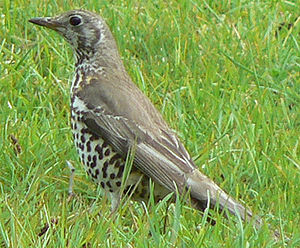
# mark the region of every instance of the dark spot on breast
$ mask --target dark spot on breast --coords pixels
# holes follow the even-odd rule
[[[95,149],[99,156],[98,156],[101,161],[103,158],[103,152],[102,147],[98,144],[95,148]]]
[[[97,164],[95,162],[91,162],[90,165],[91,168],[95,168]]]
[[[98,153],[102,153],[102,148],[98,143],[95,148],[95,149]]]
[[[110,164],[114,164],[116,160],[121,158],[121,156],[120,155],[116,153],[117,154],[114,154],[111,158],[109,162]]]
[[[91,160],[91,155],[87,155],[89,156],[87,158],[90,163]]]
[[[100,184],[103,189],[105,188],[105,186],[104,182],[101,182]]]
[[[105,148],[109,145],[104,141],[102,145],[102,148]]]
[[[105,156],[109,156],[110,152],[110,151],[109,147],[108,150],[107,148],[104,154]]]
[[[111,179],[114,179],[115,177],[115,173],[111,173],[110,176]]]
[[[120,187],[121,185],[121,181],[117,181],[116,184],[117,187]]]
[[[107,181],[106,184],[110,189],[112,187],[110,181]]]
[[[83,128],[79,131],[83,134],[84,134],[88,133],[88,129],[87,128]]]
[[[103,165],[103,167],[106,171],[107,169],[109,164],[108,161],[105,161]]]
[[[93,172],[95,173],[93,177],[96,179],[97,179],[100,173],[99,169],[97,169]]]
[[[84,151],[84,144],[80,143],[79,144],[79,148],[83,151]]]
[[[87,152],[91,152],[91,143],[89,140],[86,144],[87,150]]]
[[[108,164],[107,160],[106,162],[104,162],[102,170],[103,176],[103,178],[107,178],[107,171],[106,173],[108,165]]]
[[[91,138],[90,136],[90,141],[94,141],[99,139],[99,136],[98,136],[94,134],[92,134]]]
[[[121,165],[119,168],[119,170],[117,176],[119,178],[121,178],[123,174],[124,169],[124,165]]]
[[[118,160],[117,162],[116,160],[115,167],[116,168],[120,167],[121,162]]]
[[[86,139],[84,134],[82,135],[81,136],[81,142],[84,143],[85,143]]]

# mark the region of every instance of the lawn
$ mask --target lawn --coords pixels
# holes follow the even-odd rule
[[[300,132],[299,7],[296,0],[286,1],[257,0],[195,1],[190,0],[168,1],[159,0],[151,1],[92,0],[84,1],[50,0],[46,1],[2,0],[0,4],[0,238],[0,247],[300,247]],[[108,23],[116,40],[126,68],[133,80],[163,114],[170,126],[176,131],[194,159],[200,170],[211,178],[228,193],[248,206],[266,222],[260,231],[232,216],[226,219],[221,215],[212,212],[218,223],[213,227],[206,222],[207,213],[202,214],[179,200],[167,208],[166,200],[155,205],[151,202],[142,204],[125,200],[114,217],[110,218],[110,200],[86,175],[79,162],[71,135],[69,105],[69,90],[74,68],[73,50],[57,33],[28,23],[28,19],[39,16],[52,16],[78,7],[99,13]],[[76,167],[74,191],[76,195],[68,199],[69,170],[66,163],[67,159]],[[281,234],[280,240],[275,244],[271,229],[277,229]],[[283,236],[290,237],[289,241],[283,243]]]

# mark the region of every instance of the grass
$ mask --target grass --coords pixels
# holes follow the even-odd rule
[[[0,239],[1,247],[247,247],[300,247],[300,224],[300,159],[299,139],[300,133],[299,26],[299,8],[294,1],[246,1],[242,0],[220,1],[194,1],[190,0],[170,1],[66,1],[13,1],[3,0],[0,4],[1,13],[0,38]],[[48,16],[79,7],[97,12],[103,16],[109,25],[116,39],[126,67],[133,80],[161,111],[170,126],[176,130],[201,170],[233,196],[246,204],[272,226],[291,238],[288,243],[274,243],[267,224],[257,232],[249,225],[243,225],[233,216],[226,220],[218,214],[215,227],[207,224],[203,215],[178,201],[166,210],[166,203],[143,205],[136,203],[127,203],[120,208],[113,221],[110,217],[110,202],[89,179],[81,168],[72,141],[69,123],[69,89],[74,67],[72,51],[63,39],[52,31],[37,27],[27,22],[31,17]],[[76,167],[75,188],[76,197],[68,201],[68,179],[70,173],[65,160],[71,160]]]

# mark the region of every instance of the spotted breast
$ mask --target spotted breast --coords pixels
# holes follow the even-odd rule
[[[103,189],[109,192],[112,197],[112,210],[114,211],[118,208],[122,183],[122,178],[124,173],[125,161],[123,157],[114,151],[112,147],[99,136],[91,132],[84,122],[83,117],[86,107],[83,102],[76,94],[72,94],[71,101],[71,126],[74,142],[81,161],[84,166],[85,170],[95,183],[99,183]],[[148,201],[150,192],[149,178],[134,167],[132,167],[124,189],[123,194],[131,195],[132,199],[139,201]],[[162,199],[170,192],[160,185],[156,183],[154,187],[154,198],[156,202]],[[76,77],[72,88],[76,86]],[[97,109],[93,110],[97,112]]]

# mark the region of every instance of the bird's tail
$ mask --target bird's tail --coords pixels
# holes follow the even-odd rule
[[[187,184],[190,190],[192,201],[193,206],[198,209],[203,210],[207,207],[208,200],[210,204],[209,208],[214,208],[217,206],[220,211],[226,216],[227,211],[232,214],[236,216],[240,216],[243,221],[248,222],[253,222],[256,227],[259,228],[261,227],[262,223],[261,219],[256,216],[253,216],[253,213],[247,208],[227,194],[216,184],[210,179],[204,175],[197,170],[195,170],[187,176]]]
[[[211,180],[209,178],[202,174],[197,170],[195,170],[187,176],[187,184],[190,190],[191,197],[193,206],[201,211],[206,209],[208,200],[210,203],[210,208],[215,208],[213,207],[219,206],[219,210],[226,215],[226,210],[230,213],[236,216],[240,216],[244,222],[253,223],[256,229],[260,229],[263,223],[261,218],[257,216],[254,216],[250,209],[247,208],[227,194],[217,185]],[[271,228],[271,230],[274,240],[278,241],[280,237],[280,232]],[[283,238],[287,241],[289,240],[288,236]]]

